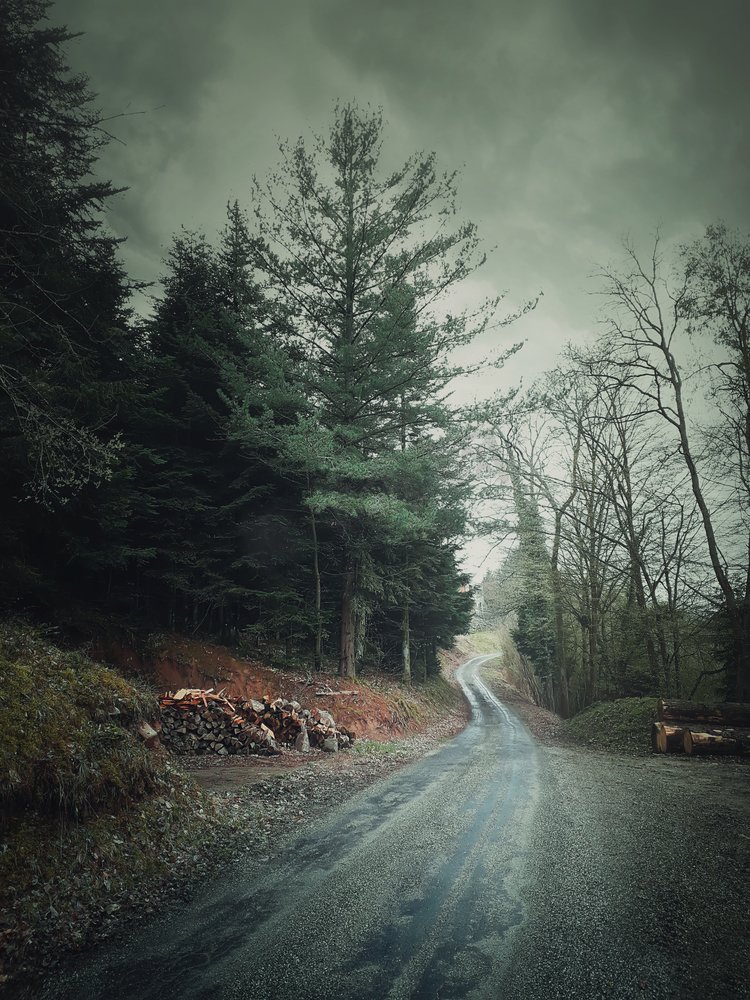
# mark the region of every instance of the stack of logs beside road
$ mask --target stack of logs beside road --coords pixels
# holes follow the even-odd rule
[[[736,755],[750,753],[750,704],[742,703],[707,704],[685,701],[671,701],[659,700],[657,707],[658,720],[652,726],[652,746],[656,753],[684,753],[691,756],[711,754]]]
[[[354,733],[342,727],[338,729],[331,714],[321,709],[303,709],[299,703],[279,698],[271,700],[267,695],[261,700],[229,699],[224,692],[214,693],[213,689],[182,689],[173,693],[169,692],[159,699],[161,723],[161,740],[170,750],[180,753],[235,755],[257,754],[274,755],[280,753],[280,744],[305,752],[312,747],[331,752],[347,747],[354,741]]]

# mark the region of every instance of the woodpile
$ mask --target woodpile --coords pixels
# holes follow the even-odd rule
[[[652,746],[656,753],[684,753],[690,756],[706,754],[738,755],[750,753],[750,704],[735,703],[713,704],[660,700],[657,705],[658,721],[652,725]]]
[[[222,755],[241,754],[278,755],[282,745],[303,751],[315,748],[331,752],[351,746],[355,735],[344,727],[338,728],[330,713],[316,708],[310,710],[302,708],[298,702],[279,698],[272,700],[266,695],[262,700],[229,699],[223,691],[216,693],[211,689],[181,689],[173,693],[169,691],[159,699],[161,723],[161,742],[173,752],[199,754],[210,753]]]
[[[741,727],[750,727],[750,704],[744,703],[731,703],[709,704],[685,701],[673,701],[659,700],[657,707],[658,721],[665,722],[706,723],[720,726]]]

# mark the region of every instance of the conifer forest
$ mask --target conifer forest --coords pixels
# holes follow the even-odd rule
[[[470,362],[467,348],[489,328],[502,328],[535,306],[527,301],[511,317],[497,298],[451,312],[451,293],[482,265],[484,251],[476,225],[453,221],[460,176],[443,172],[433,155],[415,152],[393,169],[381,163],[388,130],[379,111],[341,102],[322,133],[280,143],[277,166],[240,201],[229,199],[219,233],[174,228],[158,282],[148,287],[125,270],[105,213],[118,188],[98,173],[97,156],[111,138],[86,79],[67,66],[69,31],[45,20],[46,4],[6,0],[3,13],[2,252],[2,602],[9,612],[39,615],[85,631],[99,618],[259,645],[270,641],[307,651],[316,670],[326,655],[351,677],[362,658],[421,677],[437,669],[436,652],[468,629],[472,608],[470,577],[460,568],[459,549],[471,531],[515,539],[485,581],[484,615],[513,619],[516,641],[564,715],[603,696],[653,692],[684,694],[711,676],[744,697],[749,675],[748,519],[750,250],[746,238],[716,223],[670,256],[656,244],[644,255],[626,245],[621,264],[596,276],[606,315],[596,339],[565,348],[552,370],[524,389],[507,385],[483,404],[456,405],[451,390],[475,367],[501,367],[520,344]]]

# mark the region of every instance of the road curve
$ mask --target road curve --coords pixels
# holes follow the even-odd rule
[[[519,884],[537,789],[537,755],[534,742],[519,720],[496,699],[476,673],[492,656],[473,657],[457,675],[474,709],[466,730],[440,750],[357,795],[290,846],[286,861],[248,865],[229,882],[217,882],[186,908],[152,924],[123,945],[101,949],[78,969],[46,987],[45,1000],[112,998],[188,998],[297,1000],[301,994],[313,998],[431,998],[453,996],[494,996],[514,932],[524,917]]]
[[[571,748],[537,746],[519,719],[491,693],[477,672],[492,656],[478,656],[467,662],[457,674],[474,710],[468,728],[441,749],[359,793],[290,844],[286,855],[264,864],[249,861],[206,888],[201,898],[152,922],[123,944],[103,947],[43,990],[42,1000],[300,1000],[490,1000],[627,1000],[631,998],[745,1000],[750,996],[750,910],[746,901],[750,874],[750,767],[720,762],[624,757]]]

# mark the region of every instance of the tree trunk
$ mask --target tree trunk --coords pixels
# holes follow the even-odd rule
[[[631,576],[635,599],[640,615],[644,638],[645,649],[652,681],[658,690],[663,679],[668,692],[669,689],[668,670],[667,663],[663,662],[660,669],[648,606],[645,593],[638,549],[638,539],[635,533],[631,543],[630,561],[631,565]]]
[[[321,580],[319,562],[319,552],[316,521],[314,511],[310,508],[311,528],[313,543],[313,561],[315,592],[315,630],[314,653],[314,670],[319,673],[322,668],[322,626],[321,603]]]
[[[693,727],[688,727],[683,734],[683,750],[688,755],[718,754],[727,755],[739,755],[750,752],[750,730],[727,728],[714,728],[702,730],[697,730]]]
[[[417,668],[416,673],[416,677],[419,682],[425,682],[428,676],[428,657],[426,643],[422,642],[418,647],[416,657],[416,664]]]
[[[693,494],[701,515],[710,558],[716,579],[724,597],[732,631],[734,687],[735,697],[742,700],[750,697],[750,609],[746,592],[744,600],[739,600],[722,560],[710,512],[702,491],[702,487],[696,464],[691,450],[682,395],[682,382],[676,362],[668,347],[662,333],[662,351],[667,362],[674,391],[677,422],[682,454],[689,472]],[[750,579],[750,564],[747,572]]]
[[[404,605],[402,623],[402,674],[403,682],[407,685],[411,683],[410,632],[409,605],[407,600]]]
[[[733,626],[733,660],[732,667],[734,675],[734,697],[741,702],[750,701],[750,605],[747,598],[735,608],[734,613],[730,613],[730,620]]]
[[[682,664],[681,639],[675,611],[670,611],[672,618],[671,624],[672,638],[672,645],[673,667],[675,682],[675,692],[678,697],[682,694]]]
[[[355,569],[351,567],[346,570],[341,603],[340,661],[339,666],[339,675],[351,678],[356,677],[354,604],[355,592]]]
[[[558,563],[561,536],[562,518],[562,511],[557,511],[555,519],[555,527],[551,565],[551,578],[555,625],[555,657],[557,670],[558,690],[558,700],[557,711],[564,718],[568,718],[570,714],[568,683],[567,657],[565,645],[564,625],[562,601],[562,590]]]
[[[426,672],[428,676],[433,675],[439,675],[441,671],[440,663],[438,658],[437,645],[435,639],[430,637],[426,645],[425,653],[426,667]]]
[[[654,722],[652,728],[651,740],[654,752],[662,753],[679,752],[683,752],[683,739],[684,727],[679,725],[671,725],[660,722]]]
[[[705,723],[723,726],[733,726],[750,727],[750,704],[740,703],[709,704],[686,701],[672,701],[660,700],[657,705],[657,712],[659,720],[663,722]]]
[[[362,605],[361,600],[356,607],[354,620],[355,628],[355,658],[356,662],[361,662],[365,653],[365,642],[366,638],[368,609]]]
[[[731,727],[713,727],[702,724],[674,724],[655,722],[652,728],[652,745],[655,752],[662,753],[686,752],[689,756],[704,753],[715,753],[736,754],[750,751],[750,729]]]

